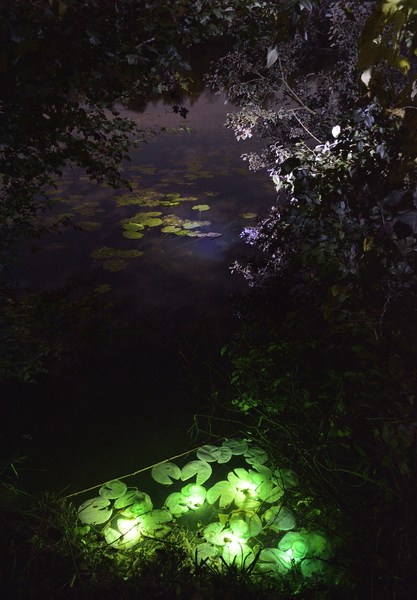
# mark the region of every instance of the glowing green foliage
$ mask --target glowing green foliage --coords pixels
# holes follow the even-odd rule
[[[108,520],[112,513],[112,509],[107,508],[110,504],[110,499],[101,496],[85,501],[78,509],[78,518],[84,523],[92,525],[102,524]]]
[[[129,239],[139,239],[143,237],[144,235],[144,234],[137,231],[124,231],[123,234],[123,236]]]
[[[167,497],[165,501],[165,506],[173,516],[177,516],[181,514],[185,513],[189,511],[189,506],[186,497],[182,493],[178,492],[174,492]]]
[[[126,484],[118,480],[112,480],[102,485],[98,493],[105,498],[113,499],[118,498],[124,495],[127,490]]]
[[[267,548],[262,550],[259,556],[259,563],[257,566],[257,570],[263,572],[274,572],[277,574],[285,574],[291,569],[292,565],[291,557],[283,551],[276,548]]]
[[[203,484],[204,482],[208,480],[212,473],[212,469],[209,463],[205,461],[201,460],[195,460],[191,461],[184,466],[181,471],[181,479],[184,481],[189,479],[195,475],[197,475],[196,479],[196,483],[199,485]]]
[[[163,525],[168,522],[172,521],[172,515],[168,510],[164,509],[158,509],[144,515],[141,519],[141,527],[144,532],[148,532],[154,535],[156,534],[158,530],[164,530]]]
[[[191,483],[185,486],[181,489],[181,493],[184,495],[187,505],[191,508],[195,508],[199,507],[203,505],[205,501],[207,493],[206,489],[203,486]]]
[[[241,439],[236,438],[234,439],[228,439],[224,441],[222,445],[229,448],[231,451],[233,455],[239,455],[243,454],[247,451],[248,447],[248,446],[247,442]]]
[[[163,540],[183,526],[181,530],[187,537],[190,554],[198,565],[209,560],[222,569],[229,565],[251,570],[255,572],[283,575],[298,564],[304,577],[324,575],[325,569],[321,563],[332,556],[331,546],[326,537],[319,533],[299,532],[288,532],[296,526],[294,514],[279,503],[265,510],[265,503],[279,502],[284,492],[282,485],[285,481],[288,488],[294,487],[299,480],[292,470],[272,468],[258,462],[265,460],[265,454],[261,448],[248,446],[243,440],[233,439],[220,446],[206,444],[196,450],[197,459],[186,463],[182,468],[170,461],[163,462],[152,468],[151,474],[154,480],[164,485],[171,485],[174,479],[183,481],[195,477],[196,481],[181,486],[180,490],[168,495],[162,509],[154,509],[150,496],[136,488],[126,488],[125,484],[118,480],[109,481],[100,488],[100,496],[82,504],[78,512],[79,520],[90,525],[99,525],[111,519],[101,530],[108,545],[117,550],[123,551],[134,550],[138,543],[142,549],[147,540]],[[227,479],[217,481],[208,490],[200,484],[212,476],[212,464],[221,464],[231,459],[233,453],[255,461],[251,469],[236,467],[227,473]],[[260,549],[271,536],[271,532],[279,533],[287,531],[282,537],[277,539],[278,547]],[[198,521],[196,525],[198,535],[185,532],[198,515]],[[213,521],[213,514],[218,510],[218,520]]]
[[[219,548],[209,543],[205,542],[204,543],[198,544],[195,549],[195,558],[198,565],[203,561],[214,558],[219,556],[220,552]]]
[[[281,530],[289,530],[294,528],[296,524],[294,516],[292,512],[288,509],[284,507],[278,506],[274,506],[267,510],[264,516],[265,521],[269,527],[273,530],[278,532]]]
[[[207,500],[211,505],[218,500],[220,508],[226,508],[233,502],[236,493],[236,489],[234,485],[228,481],[219,481],[207,491]]]
[[[268,459],[268,455],[263,449],[256,447],[252,447],[247,450],[244,454],[246,461],[250,464],[261,464],[265,463]]]
[[[169,485],[173,483],[172,479],[179,479],[181,475],[181,471],[178,466],[171,462],[165,462],[157,465],[152,469],[151,474],[154,480],[165,485]]]
[[[201,460],[209,462],[217,462],[220,457],[220,450],[218,447],[210,445],[205,445],[197,450],[197,457]]]
[[[280,499],[284,492],[284,491],[280,486],[276,485],[276,480],[270,480],[262,482],[258,489],[259,497],[264,501],[269,503],[273,503]]]

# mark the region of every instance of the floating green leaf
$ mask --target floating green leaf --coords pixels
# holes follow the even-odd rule
[[[233,501],[236,493],[236,489],[234,485],[228,481],[224,480],[218,482],[207,491],[207,503],[212,504],[218,500],[220,508],[227,508]]]
[[[288,509],[284,507],[277,506],[273,506],[265,512],[264,517],[266,524],[273,530],[278,532],[282,530],[289,530],[294,528],[296,524],[294,516],[292,512]]]
[[[113,499],[119,498],[119,497],[124,495],[127,489],[127,485],[119,480],[112,480],[102,485],[99,491],[100,495],[106,498]]]
[[[114,272],[122,270],[126,268],[129,264],[129,262],[125,260],[106,260],[102,265],[102,267],[109,271]]]
[[[220,457],[220,449],[216,446],[209,445],[205,445],[197,449],[196,453],[198,458],[203,461],[212,462],[217,462]]]
[[[246,461],[250,464],[261,464],[265,463],[268,459],[268,454],[262,449],[258,447],[250,447],[244,454]]]
[[[263,482],[258,488],[258,493],[260,498],[264,501],[269,503],[273,503],[280,499],[283,494],[284,494],[284,490],[280,486],[275,484],[272,480],[268,480]]]
[[[210,478],[212,473],[212,469],[209,463],[205,461],[201,460],[195,460],[191,461],[184,466],[181,471],[181,478],[183,481],[187,480],[197,474],[196,480],[196,484],[201,485]]]
[[[125,223],[123,224],[123,228],[128,231],[135,231],[142,230],[145,228],[143,224],[139,223],[134,223],[128,222],[130,223]]]
[[[139,239],[143,237],[144,235],[144,234],[137,231],[124,231],[123,234],[123,236],[129,239]]]
[[[192,211],[193,210],[205,211],[210,209],[210,206],[206,204],[199,204],[201,205],[196,205],[192,207]]]
[[[165,502],[165,506],[169,511],[172,515],[177,516],[181,514],[185,513],[189,511],[189,506],[186,498],[183,494],[178,492],[174,492],[168,496]]]
[[[172,479],[179,479],[181,475],[181,471],[178,466],[171,462],[164,462],[159,464],[152,468],[151,475],[155,481],[162,484],[169,485],[173,483]]]
[[[86,501],[82,504],[80,506],[78,510],[78,518],[84,523],[93,525],[97,524],[101,524],[107,521],[110,517],[112,513],[112,508],[107,508],[110,504],[110,500],[102,496],[99,496]]]
[[[203,542],[205,543],[198,544],[195,549],[195,558],[198,565],[203,561],[207,561],[207,559],[212,558],[219,556],[220,552],[219,548],[207,542]]]
[[[248,446],[247,442],[239,438],[235,438],[233,439],[228,439],[224,441],[222,445],[228,447],[231,451],[233,455],[240,455],[244,454],[247,450]]]
[[[161,232],[166,233],[176,233],[182,230],[181,229],[181,228],[177,226],[173,225],[169,225],[162,228],[161,227]]]

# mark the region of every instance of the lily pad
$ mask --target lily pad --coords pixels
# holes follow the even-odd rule
[[[234,485],[228,481],[224,480],[223,481],[219,481],[207,491],[207,503],[212,504],[218,500],[220,508],[227,508],[233,501],[236,493],[236,489]]]
[[[129,239],[139,239],[143,237],[144,235],[144,234],[137,231],[124,231],[123,234],[123,236]]]
[[[114,272],[122,270],[126,268],[129,264],[129,262],[125,260],[109,260],[105,261],[102,265],[102,267],[109,271]]]
[[[181,475],[181,471],[178,466],[171,462],[165,462],[159,464],[152,468],[151,475],[153,479],[159,483],[166,485],[169,485],[173,483],[172,478],[178,480]]]
[[[195,549],[195,558],[198,565],[203,561],[205,562],[209,559],[213,559],[219,556],[220,552],[219,548],[207,542],[203,542],[205,543],[198,544]]]
[[[192,211],[193,210],[205,211],[210,209],[210,206],[206,204],[199,204],[201,205],[196,205],[192,207]]]
[[[80,506],[78,510],[78,518],[84,523],[92,525],[105,523],[110,518],[113,512],[111,508],[107,508],[110,504],[110,500],[102,496],[99,496],[86,501],[82,504]]]
[[[209,462],[217,462],[220,457],[220,451],[217,446],[209,445],[205,445],[197,449],[196,455],[201,460]]]
[[[126,506],[121,514],[124,516],[129,518],[136,517],[143,515],[149,512],[153,509],[153,504],[149,495],[143,492],[136,491],[133,497],[133,501],[130,505],[131,498],[129,498],[129,505]],[[115,509],[116,507],[117,502],[115,504]]]
[[[201,485],[210,478],[212,473],[212,469],[209,463],[205,461],[201,460],[194,460],[196,461],[191,461],[184,466],[181,471],[181,479],[184,481],[189,479],[195,475],[197,475],[196,480],[196,484]]]
[[[189,506],[186,498],[182,493],[178,492],[173,492],[175,493],[170,494],[165,501],[165,506],[173,516],[178,516],[189,511]]]
[[[241,455],[245,453],[248,449],[248,446],[247,442],[239,438],[235,438],[233,439],[228,439],[224,441],[222,445],[228,447],[231,451],[233,455]]]
[[[97,222],[86,221],[82,221],[80,222],[76,222],[76,225],[84,230],[88,231],[89,230],[93,230],[98,228],[102,225],[101,224]]]
[[[123,224],[123,228],[128,231],[135,231],[142,230],[145,228],[143,224],[139,223],[132,223],[131,222]]]
[[[153,532],[161,527],[165,523],[172,521],[172,514],[168,510],[164,509],[157,509],[143,516],[141,520],[141,525],[143,529]]]
[[[273,503],[280,499],[284,493],[284,491],[281,486],[277,485],[272,480],[268,480],[263,482],[258,488],[259,495],[262,500],[269,503]]]
[[[292,558],[283,551],[276,548],[266,548],[260,552],[259,559],[258,570],[262,572],[270,572],[271,570],[279,574],[285,574],[293,567]]]
[[[246,461],[250,464],[261,464],[265,463],[268,459],[268,455],[263,449],[256,447],[250,447],[244,454]]]
[[[273,530],[277,532],[282,531],[286,531],[290,530],[294,528],[296,524],[295,518],[292,512],[288,509],[284,507],[277,506],[273,506],[265,512],[264,519],[267,525]]]
[[[127,485],[119,480],[112,480],[102,485],[98,493],[105,498],[114,499],[118,498],[124,495],[127,490]]]

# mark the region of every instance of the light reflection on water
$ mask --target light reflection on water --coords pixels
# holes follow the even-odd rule
[[[74,273],[86,273],[94,278],[94,286],[109,284],[111,289],[105,299],[116,303],[115,318],[144,327],[143,336],[106,349],[72,379],[65,389],[38,388],[18,404],[21,422],[15,426],[16,435],[28,433],[18,428],[37,429],[31,456],[33,463],[44,466],[47,471],[40,474],[39,487],[61,489],[67,485],[75,489],[118,476],[182,451],[187,443],[186,434],[194,413],[202,410],[201,400],[187,398],[182,388],[188,368],[181,355],[178,342],[203,325],[210,333],[208,342],[220,346],[230,339],[236,324],[230,297],[245,289],[245,282],[229,273],[230,264],[249,250],[238,237],[243,226],[255,225],[255,219],[243,219],[242,213],[264,214],[274,201],[274,192],[266,174],[259,176],[247,171],[239,155],[254,148],[252,141],[236,142],[233,133],[223,127],[226,113],[233,109],[221,99],[205,91],[197,100],[184,105],[190,110],[185,121],[161,103],[149,106],[144,114],[128,113],[143,127],[178,127],[180,123],[192,128],[193,133],[161,134],[132,154],[132,161],[126,164],[126,171],[138,185],[137,190],[155,190],[163,194],[176,193],[197,198],[174,207],[128,205],[117,207],[116,200],[126,191],[97,186],[85,180],[80,169],[66,172],[58,190],[62,199],[51,212],[53,216],[63,213],[75,214],[72,221],[100,223],[94,229],[81,231],[68,228],[54,238],[45,240],[46,249],[36,254],[22,253],[22,263],[16,270],[16,276],[24,287],[28,286],[37,291],[61,285]],[[178,215],[181,219],[210,220],[210,225],[198,229],[220,233],[220,237],[199,239],[160,233],[161,227],[149,228],[142,239],[125,239],[120,221],[142,211]],[[144,251],[143,257],[128,259],[128,267],[115,273],[102,268],[103,260],[90,258],[91,252],[102,247]],[[191,209],[194,204],[209,204],[211,209],[200,213]]]

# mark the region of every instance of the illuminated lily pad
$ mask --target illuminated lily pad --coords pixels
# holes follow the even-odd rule
[[[228,481],[224,480],[223,481],[219,481],[207,491],[207,503],[212,504],[218,500],[220,508],[227,508],[233,501],[236,493],[236,489],[234,485]]]
[[[102,263],[102,267],[109,271],[114,272],[122,270],[126,268],[129,266],[129,262],[125,260],[121,259],[117,260],[108,260]]]
[[[181,471],[181,479],[184,481],[189,479],[195,475],[197,475],[196,480],[196,484],[201,485],[210,478],[212,473],[212,469],[209,463],[205,461],[201,460],[194,460],[196,461],[191,461],[184,466]]]
[[[168,496],[165,502],[165,506],[173,516],[178,516],[189,511],[189,506],[186,498],[182,493],[178,492],[174,492]]]
[[[277,532],[282,530],[286,531],[290,530],[294,528],[296,524],[295,518],[292,512],[288,509],[284,507],[277,506],[273,506],[265,512],[264,517],[266,524],[273,530]]]
[[[99,496],[86,501],[82,504],[80,506],[78,510],[78,518],[84,523],[92,525],[97,524],[102,524],[108,520],[113,512],[111,508],[107,508],[110,504],[110,500],[102,496]]]
[[[233,439],[228,439],[224,441],[222,445],[228,447],[231,451],[233,455],[241,455],[245,453],[248,449],[248,446],[247,442],[239,438],[235,438]]]
[[[297,474],[293,471],[289,469],[277,469],[274,473],[280,483],[284,489],[298,486],[299,480]]]
[[[285,574],[291,569],[293,565],[291,557],[283,551],[276,548],[265,548],[260,554],[258,560],[257,570],[261,572],[270,572],[272,571],[278,574]]]
[[[192,211],[193,210],[205,211],[210,209],[210,206],[206,204],[199,204],[201,205],[196,205],[192,207]]]
[[[207,542],[211,543],[217,546],[222,546],[226,543],[225,539],[225,528],[223,524],[219,522],[212,522],[203,529],[203,535]]]
[[[143,237],[144,235],[144,234],[137,231],[124,231],[123,234],[123,236],[129,239],[139,239]]]
[[[280,486],[275,484],[272,480],[268,480],[263,482],[258,488],[259,495],[262,500],[269,503],[273,503],[280,499],[284,493],[284,491]]]
[[[151,475],[154,480],[162,484],[169,485],[173,483],[172,479],[179,479],[181,475],[181,471],[178,466],[171,462],[165,462],[159,464],[152,468]]]
[[[196,453],[198,458],[201,460],[209,462],[217,462],[220,457],[220,452],[219,447],[210,445],[206,445],[199,448]]]
[[[140,516],[149,513],[153,508],[153,504],[149,495],[143,492],[136,491],[133,499],[133,503],[125,507],[121,514],[128,518],[132,518]],[[116,509],[116,503],[115,506]]]
[[[143,530],[147,531],[154,533],[158,529],[165,523],[172,521],[172,514],[168,510],[164,509],[157,509],[143,516],[141,520],[141,526]]]
[[[127,490],[127,485],[119,480],[112,480],[102,485],[98,493],[105,498],[114,499],[118,498],[124,495]]]
[[[195,549],[195,558],[198,565],[203,561],[207,561],[209,559],[213,559],[219,556],[220,552],[219,548],[207,542],[203,542],[205,543],[198,544]]]
[[[244,454],[246,461],[250,464],[261,464],[265,463],[268,459],[268,455],[263,449],[256,447],[250,447]]]
[[[238,489],[236,493],[234,500],[237,507],[243,509],[247,511],[256,511],[260,507],[261,503],[259,499],[258,495],[256,491],[251,489]]]

